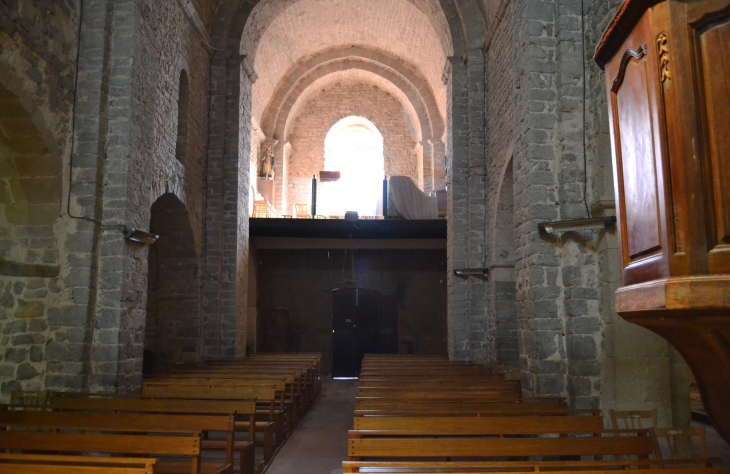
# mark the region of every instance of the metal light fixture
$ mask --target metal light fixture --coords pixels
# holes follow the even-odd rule
[[[486,277],[489,276],[490,270],[487,268],[468,268],[466,269],[454,269],[454,275],[459,277],[478,276]]]
[[[542,235],[564,232],[593,230],[614,228],[616,225],[616,216],[606,216],[604,217],[578,219],[538,223],[538,229]]]
[[[126,240],[140,243],[150,245],[154,244],[159,238],[159,236],[151,233],[128,227],[123,227],[123,234]]]

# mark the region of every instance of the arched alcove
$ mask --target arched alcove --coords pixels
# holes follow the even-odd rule
[[[144,372],[149,373],[165,368],[174,362],[197,360],[200,330],[200,276],[192,231],[185,206],[174,194],[169,193],[160,197],[153,205],[151,209],[150,232],[159,235],[159,240],[150,247],[148,263],[147,319],[145,330],[145,349]]]
[[[61,161],[52,155],[41,137],[30,116],[25,110],[17,97],[0,85],[0,208],[4,225],[0,227],[10,231],[7,235],[10,248],[4,245],[0,251],[0,258],[31,263],[56,263],[56,257],[36,255],[24,239],[17,239],[22,235],[47,239],[53,237],[52,226],[60,215],[61,189]]]
[[[519,357],[517,337],[516,291],[514,268],[515,262],[514,213],[513,178],[513,164],[511,159],[505,171],[500,188],[496,220],[494,231],[494,262],[491,276],[493,297],[494,315],[493,319],[496,323],[496,335],[497,357],[498,363],[507,366],[513,367],[517,365]]]
[[[14,390],[36,390],[41,388],[45,370],[44,357],[45,345],[48,338],[46,317],[49,309],[57,303],[59,263],[58,244],[54,230],[61,211],[62,189],[62,162],[49,149],[32,117],[15,94],[0,85],[0,286],[3,290],[0,296],[0,332],[4,334],[0,362],[4,368],[0,377],[1,397]]]

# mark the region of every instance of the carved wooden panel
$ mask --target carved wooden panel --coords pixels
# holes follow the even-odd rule
[[[695,31],[695,59],[697,63],[695,69],[699,75],[696,82],[700,91],[698,99],[703,147],[707,212],[708,250],[716,252],[730,252],[730,11],[729,7],[717,12],[708,14],[692,26]],[[730,270],[729,255],[723,257],[725,270]],[[718,267],[710,261],[711,267]]]
[[[649,80],[652,69],[647,56],[647,48],[643,47],[637,51],[627,51],[624,57],[612,90],[614,131],[618,141],[616,153],[620,184],[623,188],[619,195],[621,199],[621,221],[622,238],[626,243],[624,250],[627,263],[658,253],[662,249],[660,229],[656,162],[659,143],[655,143],[653,120],[653,109],[650,99]]]

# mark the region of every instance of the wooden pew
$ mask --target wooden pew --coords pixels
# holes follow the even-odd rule
[[[653,438],[648,430],[612,430],[610,431],[580,432],[583,437],[572,437],[568,439],[560,437],[448,437],[441,438],[419,437],[400,438],[396,437],[373,437],[351,438],[348,442],[348,454],[351,460],[360,460],[364,458],[384,459],[393,458],[472,458],[486,460],[491,458],[549,456],[569,457],[580,456],[637,456],[642,459],[655,455]]]
[[[84,413],[82,417],[77,413],[65,412],[14,410],[0,410],[0,427],[13,430],[22,429],[59,430],[89,432],[116,432],[154,434],[206,433],[219,432],[226,434],[226,439],[221,446],[208,445],[214,449],[223,449],[226,453],[226,463],[230,465],[234,463],[234,416],[202,415],[134,414]],[[244,474],[254,474],[254,459],[253,444],[249,442],[242,442],[237,445],[240,456],[240,472]]]
[[[343,465],[346,474],[358,473],[365,469],[370,470],[377,469],[378,474],[435,474],[439,473],[460,474],[488,473],[493,474],[523,472],[551,472],[551,474],[565,474],[570,473],[593,474],[627,470],[633,474],[726,474],[720,459],[698,459],[689,461],[680,462],[660,460],[616,460],[594,461],[513,461],[477,462],[473,461],[461,462],[443,462],[433,461],[429,462],[375,461],[344,461]]]
[[[403,390],[391,392],[387,391],[385,392],[376,390],[374,391],[361,391],[357,397],[357,401],[389,401],[396,402],[403,401],[407,402],[420,401],[498,401],[511,401],[519,403],[523,400],[520,394],[507,391],[459,391],[435,390],[407,391]]]
[[[256,429],[263,434],[263,456],[264,464],[268,464],[274,456],[274,422],[255,421],[256,411],[256,401],[218,400],[153,399],[143,399],[138,397],[124,396],[97,396],[85,394],[70,394],[66,396],[55,396],[51,398],[48,407],[58,411],[86,411],[164,414],[209,415],[231,415],[235,417],[235,432],[248,432],[248,440],[253,443],[256,439]],[[220,442],[209,440],[202,440],[203,449],[221,449]],[[236,449],[242,448],[242,442],[236,442]]]
[[[292,391],[290,398],[287,398],[287,386],[285,380],[251,380],[240,378],[229,374],[204,376],[194,373],[183,376],[169,377],[169,376],[143,380],[143,393],[149,393],[149,389],[153,389],[157,387],[182,386],[211,387],[237,387],[245,390],[249,388],[258,389],[274,389],[275,406],[286,415],[284,420],[290,431],[296,423],[299,412],[299,406],[298,399]],[[260,400],[264,403],[268,400]]]
[[[355,416],[514,416],[563,415],[568,414],[569,410],[565,402],[557,403],[525,403],[490,401],[484,402],[433,401],[430,402],[416,403],[410,401],[366,401],[356,401]]]
[[[175,458],[186,457],[191,459],[189,464],[159,460],[155,471],[159,474],[186,473],[197,474],[232,474],[232,466],[228,464],[224,465],[202,464],[200,460],[200,433],[176,436],[170,435],[87,434],[78,434],[20,431],[0,431],[0,449],[18,451],[22,453],[82,453],[86,452],[129,455],[139,455],[160,458],[171,457]]]
[[[354,430],[348,431],[351,438],[398,436],[455,436],[524,435],[584,432],[595,432],[603,429],[603,418],[598,414],[590,416],[566,416],[482,417],[478,418],[452,417],[360,417],[354,418]]]
[[[61,456],[26,454],[0,454],[0,471],[4,474],[141,474],[155,474],[156,460],[143,458],[108,458],[85,456]]]
[[[276,408],[276,394],[274,388],[261,388],[226,386],[220,387],[205,387],[186,385],[176,386],[151,386],[143,387],[142,398],[155,399],[213,400],[252,401],[266,403],[266,409],[261,410],[257,409],[257,415],[262,416],[269,422],[273,422],[275,427],[275,443],[280,444],[284,438],[282,411]]]

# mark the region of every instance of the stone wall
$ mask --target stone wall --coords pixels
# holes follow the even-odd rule
[[[496,327],[488,321],[486,279],[478,277],[461,278],[454,275],[453,270],[464,268],[483,268],[487,266],[486,231],[486,198],[489,192],[486,167],[486,96],[485,92],[486,72],[485,54],[482,49],[486,33],[485,19],[477,2],[441,2],[452,32],[455,54],[450,58],[449,79],[449,114],[447,122],[447,153],[448,261],[448,341],[449,355],[452,359],[491,362],[496,360],[494,333]]]
[[[289,139],[292,148],[291,155],[287,164],[287,187],[286,192],[288,208],[281,211],[286,214],[291,214],[293,203],[311,203],[311,176],[319,176],[319,171],[324,170],[325,138],[332,127],[342,119],[351,116],[363,117],[373,123],[383,136],[383,151],[386,176],[409,176],[417,185],[419,181],[419,147],[413,124],[400,102],[385,91],[373,85],[343,82],[327,88],[312,97],[302,109],[301,114],[295,119]]]
[[[387,249],[323,250],[259,250],[257,259],[258,287],[257,313],[262,316],[274,308],[283,308],[289,311],[289,335],[281,334],[280,339],[285,341],[288,351],[319,352],[323,353],[323,373],[328,374],[332,363],[333,329],[333,288],[357,288],[376,291],[382,296],[383,311],[396,311],[398,322],[398,350],[403,353],[430,355],[446,355],[445,327],[446,323],[446,309],[445,252],[441,250],[403,250]]]
[[[600,371],[597,364],[600,331],[596,324],[587,336],[583,330],[596,316],[597,298],[595,260],[582,242],[589,237],[577,235],[563,240],[538,235],[537,224],[542,221],[584,217],[581,125],[582,45],[580,40],[581,8],[576,2],[530,1],[515,6],[513,22],[523,28],[515,28],[514,39],[518,53],[515,58],[515,133],[514,144],[515,222],[517,230],[516,269],[520,355],[523,389],[529,395],[568,396],[572,407],[597,408],[599,403],[596,396],[599,386],[593,384]],[[580,382],[581,392],[572,390]]]
[[[515,279],[514,270],[514,245],[515,239],[512,152],[512,128],[514,108],[513,60],[514,52],[512,38],[514,25],[511,18],[513,2],[499,2],[484,47],[487,57],[486,100],[487,140],[487,167],[490,192],[487,197],[487,218],[486,241],[490,274],[486,305],[488,309],[489,321],[496,329],[496,350],[498,363],[514,367],[518,361]]]
[[[29,1],[9,1],[0,3],[0,348],[0,400],[6,400],[12,390],[34,390],[44,388],[48,357],[46,352],[56,337],[66,337],[52,331],[49,324],[61,305],[73,296],[67,289],[68,253],[64,247],[74,226],[61,217],[63,206],[63,179],[68,162],[67,138],[69,133],[77,46],[78,4],[74,1],[62,1],[45,4]],[[72,338],[83,337],[83,332],[68,335]]]
[[[74,98],[78,7],[71,3],[55,2],[40,10],[33,2],[3,3],[2,58],[15,61],[11,68],[0,67],[0,81],[17,95],[35,81],[35,104],[24,103],[29,115],[43,119],[35,126],[52,156],[65,166],[52,165],[58,170],[68,168],[67,154],[74,150],[68,213],[58,185],[54,213],[61,216],[50,232],[42,231],[45,240],[32,243],[36,261],[55,268],[59,278],[35,279],[11,285],[19,298],[37,298],[22,314],[30,315],[6,331],[16,335],[5,344],[15,364],[32,357],[34,374],[23,364],[22,373],[10,377],[12,371],[5,367],[3,375],[27,382],[8,384],[3,393],[19,388],[34,389],[115,391],[124,392],[138,389],[141,381],[147,286],[147,248],[123,240],[120,225],[149,229],[151,203],[169,191],[188,207],[194,235],[191,242],[197,259],[202,257],[203,176],[207,138],[207,67],[190,71],[189,64],[205,64],[209,55],[177,1],[142,2],[110,1],[84,4],[79,53],[79,72],[74,121],[69,110]],[[190,88],[187,154],[185,167],[176,158],[179,85],[182,70],[188,70]],[[72,142],[69,129],[75,124]],[[33,185],[35,195],[42,187]]]
[[[157,198],[166,193],[174,194],[187,208],[191,221],[193,249],[198,258],[202,258],[202,216],[207,117],[207,70],[189,66],[207,62],[208,54],[177,1],[168,0],[162,2],[115,4],[112,28],[107,30],[113,39],[108,75],[116,81],[110,82],[106,161],[104,165],[106,180],[102,195],[103,217],[105,223],[148,229],[150,225],[150,209]],[[93,379],[90,388],[96,390],[136,391],[141,383],[147,301],[147,247],[127,242],[117,232],[103,234],[101,245],[99,301],[96,310],[96,326],[103,326],[93,336],[91,354]],[[188,72],[190,94],[187,153],[184,165],[176,159],[178,105],[182,69]],[[130,57],[134,58],[133,62],[114,61],[115,57]]]

